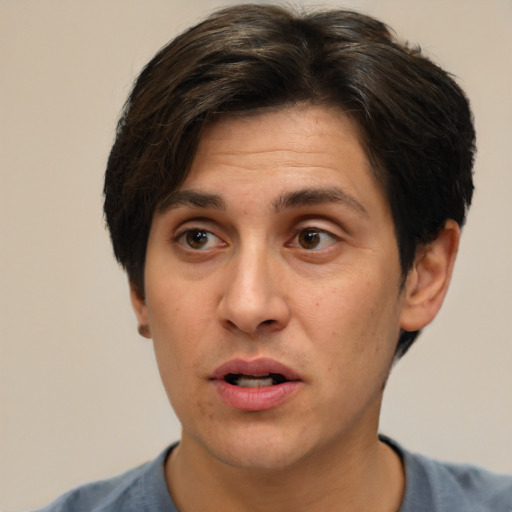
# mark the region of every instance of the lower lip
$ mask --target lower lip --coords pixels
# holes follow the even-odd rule
[[[223,402],[230,407],[243,411],[263,411],[273,409],[281,405],[293,395],[300,388],[301,381],[290,381],[270,386],[264,386],[256,388],[247,388],[230,384],[223,380],[212,380]]]

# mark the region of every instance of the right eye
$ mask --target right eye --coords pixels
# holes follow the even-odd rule
[[[210,249],[225,245],[220,238],[209,231],[201,229],[188,229],[177,236],[176,241],[178,243],[189,249],[196,250],[201,250]]]

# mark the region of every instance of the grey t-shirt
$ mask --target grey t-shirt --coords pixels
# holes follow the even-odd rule
[[[472,466],[440,463],[429,458],[406,451],[393,441],[385,437],[380,438],[387,443],[401,456],[404,463],[406,478],[406,487],[404,497],[399,512],[512,512],[512,476],[500,475]],[[164,464],[173,446],[163,452],[153,461],[111,479],[90,483],[70,491],[38,512],[178,512],[169,493],[165,479]]]

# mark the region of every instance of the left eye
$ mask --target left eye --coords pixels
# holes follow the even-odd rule
[[[319,250],[324,249],[335,243],[338,239],[337,237],[325,231],[309,228],[300,231],[294,238],[291,246],[309,250]]]
[[[209,249],[221,245],[222,243],[221,239],[212,233],[208,231],[200,229],[190,229],[178,236],[177,241],[188,248],[196,250],[200,250]]]

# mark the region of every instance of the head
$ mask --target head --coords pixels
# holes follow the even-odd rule
[[[154,215],[187,177],[203,132],[220,118],[252,116],[304,104],[342,110],[357,128],[361,144],[369,160],[373,177],[385,196],[391,210],[403,281],[411,268],[420,249],[434,240],[449,218],[462,227],[472,196],[472,170],[475,136],[468,102],[463,92],[450,76],[415,49],[400,44],[385,25],[367,16],[344,10],[295,13],[281,7],[265,5],[239,5],[218,12],[176,38],[158,52],[141,73],[124,108],[108,163],[105,182],[105,213],[117,258],[126,270],[133,287],[144,298],[144,268],[148,237]],[[403,331],[398,342],[397,357],[404,354],[419,333]]]

